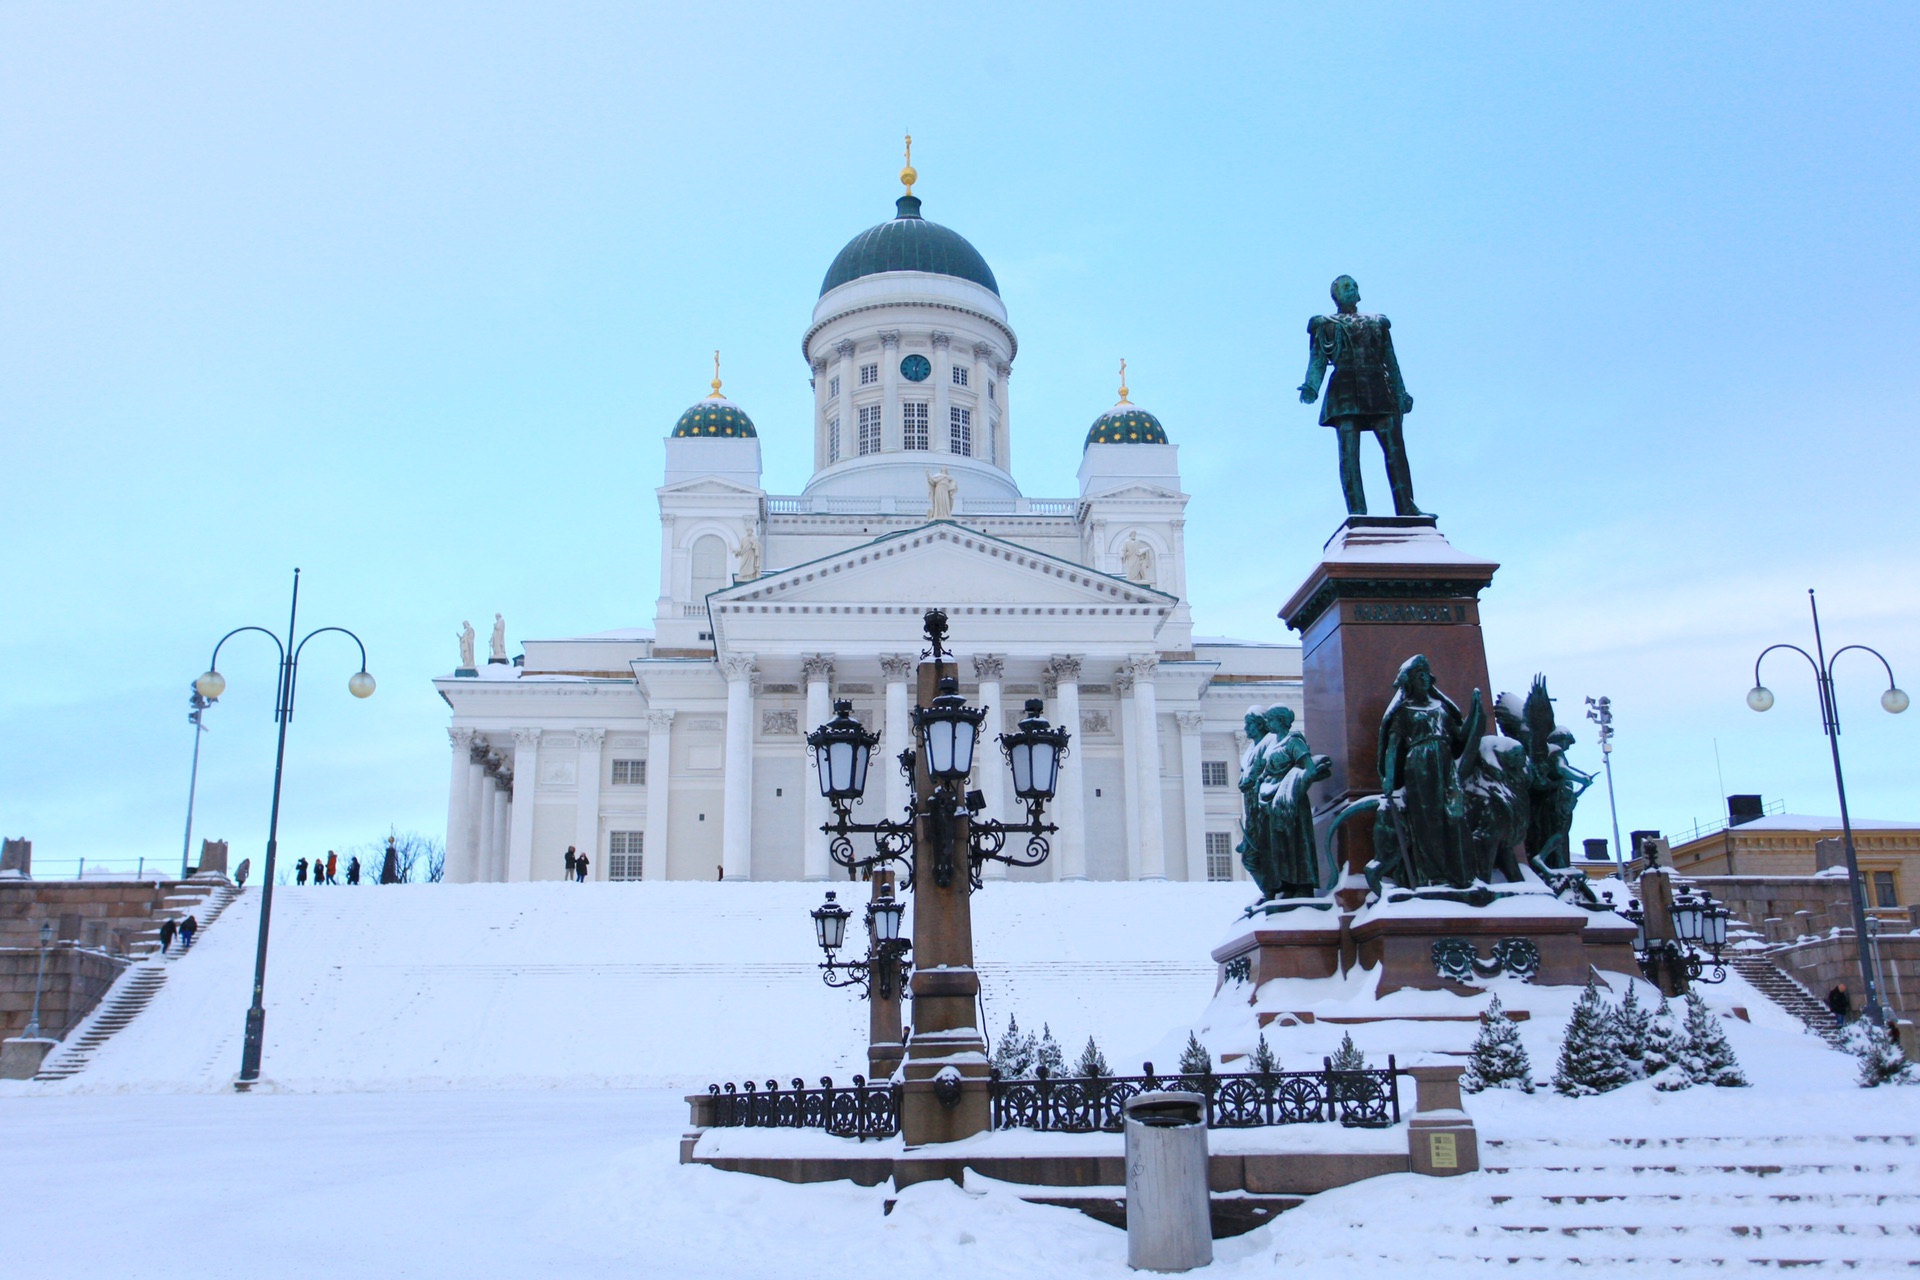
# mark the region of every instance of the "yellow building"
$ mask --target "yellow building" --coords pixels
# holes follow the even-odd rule
[[[1690,876],[1809,876],[1831,867],[1845,867],[1839,818],[1777,813],[1757,818],[1671,846],[1671,864],[1678,873]],[[1920,822],[1854,820],[1852,827],[1859,868],[1867,889],[1869,907],[1880,909],[1900,908],[1920,900]]]

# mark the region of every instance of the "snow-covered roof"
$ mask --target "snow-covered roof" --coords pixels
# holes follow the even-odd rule
[[[1838,816],[1825,816],[1794,814],[1779,814],[1765,816],[1741,823],[1732,830],[1745,831],[1788,831],[1795,832],[1818,831],[1840,831],[1842,825]],[[1920,821],[1879,820],[1854,818],[1850,825],[1856,830],[1920,830]]]

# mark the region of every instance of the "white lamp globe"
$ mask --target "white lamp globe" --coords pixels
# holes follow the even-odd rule
[[[348,686],[350,693],[357,698],[363,699],[369,697],[375,692],[376,686],[375,679],[364,670],[357,673],[350,678]]]
[[[1774,696],[1770,690],[1763,686],[1757,685],[1748,693],[1746,700],[1750,708],[1757,712],[1764,712],[1770,709],[1774,704]]]

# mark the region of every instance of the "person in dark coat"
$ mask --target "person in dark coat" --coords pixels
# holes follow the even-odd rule
[[[589,861],[586,855],[582,854],[577,857],[575,869],[577,882],[582,883],[587,881],[589,870]]]
[[[182,948],[183,953],[191,947],[197,930],[197,922],[194,916],[190,913],[179,923],[179,931],[183,939]]]
[[[357,856],[352,856],[349,861],[346,872],[348,885],[357,885],[360,881],[361,865]]]
[[[170,919],[162,922],[159,928],[159,936],[162,954],[166,954],[170,949],[175,933],[175,923]]]
[[[307,883],[308,867],[308,860],[303,856],[295,863],[296,875],[296,884],[303,886]]]
[[[568,846],[564,855],[565,878],[570,880],[575,879],[578,859],[575,846]]]
[[[1838,1025],[1843,1026],[1848,1022],[1851,1012],[1851,1000],[1845,982],[1840,982],[1831,989],[1826,999],[1826,1005]]]

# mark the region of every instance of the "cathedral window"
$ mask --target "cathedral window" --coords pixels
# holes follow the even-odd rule
[[[950,409],[950,453],[966,456],[972,456],[972,446],[971,409],[955,406]]]
[[[964,387],[969,386],[969,371],[965,366],[956,364],[951,367],[951,380],[954,385]]]
[[[690,557],[691,579],[691,599],[701,601],[709,594],[728,585],[728,550],[726,542],[718,535],[708,534],[697,538],[692,544]]]
[[[904,448],[910,450],[929,450],[929,405],[925,402],[903,402]]]
[[[642,879],[644,831],[614,831],[609,836],[608,879],[616,881],[637,881]]]
[[[1225,787],[1229,785],[1228,772],[1228,765],[1226,761],[1211,760],[1202,762],[1202,785],[1208,787]]]
[[[882,407],[878,405],[869,405],[858,408],[858,451],[861,456],[877,453],[881,450],[881,427]]]
[[[830,377],[828,390],[829,398],[837,397],[840,393],[840,379],[837,374]]]
[[[828,425],[827,451],[829,464],[836,463],[840,460],[841,452],[840,420],[837,416],[830,419]]]
[[[1208,881],[1227,881],[1232,880],[1231,833],[1215,831],[1205,833],[1206,872]]]
[[[617,759],[612,761],[611,781],[613,785],[643,785],[646,781],[646,761],[642,759]]]
[[[874,385],[879,382],[879,367],[877,363],[861,364],[859,372],[859,385],[863,386]]]

